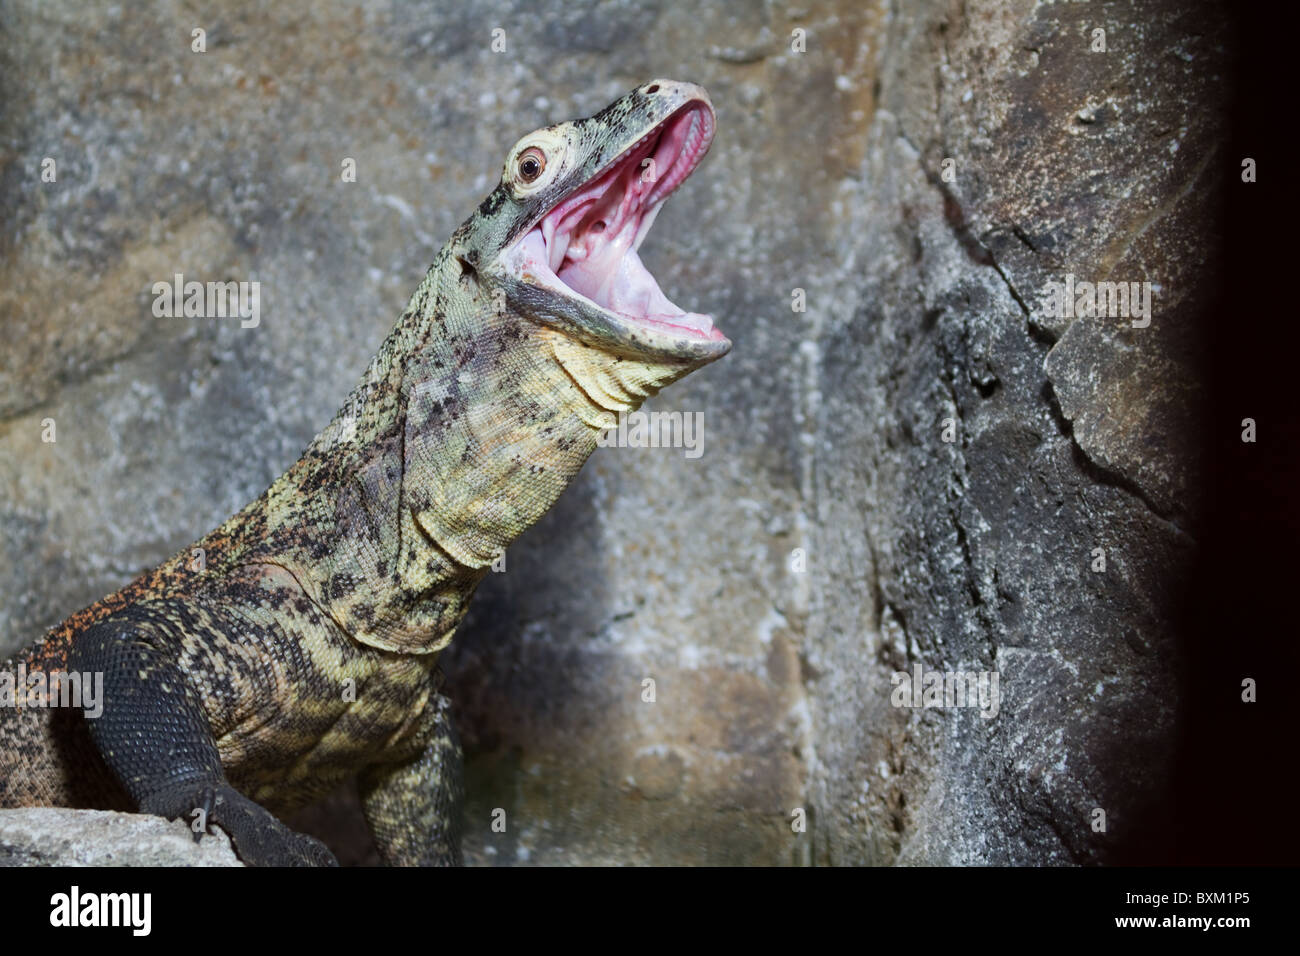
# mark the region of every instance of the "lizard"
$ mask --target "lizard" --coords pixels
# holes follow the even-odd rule
[[[247,865],[336,865],[325,844],[282,823],[282,817],[354,779],[380,857],[387,865],[456,865],[462,863],[463,757],[437,659],[460,625],[474,590],[507,547],[551,507],[591,454],[602,431],[668,384],[728,353],[732,344],[707,315],[682,310],[665,296],[637,253],[663,203],[699,165],[714,138],[715,114],[705,89],[693,84],[657,78],[632,90],[592,116],[535,130],[508,151],[499,183],[446,242],[344,405],[293,465],[253,502],[188,548],[45,633],[0,666],[3,673],[103,675],[100,711],[42,704],[18,687],[12,707],[0,707],[0,807],[53,806],[124,810],[189,821],[197,839],[218,825]]]

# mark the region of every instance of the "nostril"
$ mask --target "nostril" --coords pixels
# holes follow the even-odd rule
[[[646,94],[653,94],[657,92],[660,88],[658,84],[653,84],[646,88]]]
[[[591,226],[591,231],[596,233],[600,233],[604,231],[606,227],[606,223],[603,221],[598,221]]]

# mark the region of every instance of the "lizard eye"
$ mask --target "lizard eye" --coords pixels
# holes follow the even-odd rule
[[[517,168],[520,179],[526,183],[531,183],[537,180],[545,169],[546,161],[545,155],[538,147],[531,147],[521,154],[517,162]]]

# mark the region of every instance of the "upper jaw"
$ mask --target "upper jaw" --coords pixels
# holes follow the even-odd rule
[[[629,94],[629,98],[654,88],[664,104],[623,141],[607,150],[609,158],[588,163],[596,169],[541,210],[499,255],[499,277],[510,299],[540,320],[558,326],[574,337],[617,354],[702,364],[725,355],[732,345],[705,314],[687,312],[669,301],[636,254],[664,202],[698,166],[712,142],[716,120],[706,93],[695,85],[660,80]]]

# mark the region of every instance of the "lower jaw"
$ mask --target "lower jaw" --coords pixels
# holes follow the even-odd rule
[[[543,334],[549,341],[549,352],[562,371],[565,381],[578,386],[572,390],[575,401],[574,414],[597,434],[616,423],[612,416],[638,409],[647,398],[726,353],[726,348],[709,355],[650,356],[638,354],[612,354],[610,349],[598,344],[585,343],[557,329],[548,329]]]
[[[710,323],[707,329],[701,329],[695,326],[680,325],[672,321],[672,317],[630,316],[624,313],[616,313],[629,322],[641,327],[665,334],[689,337],[704,342],[718,342],[725,341],[724,334]]]
[[[627,246],[619,253],[617,246],[609,251],[616,259],[605,263],[592,275],[592,259],[577,264],[566,259],[557,273],[548,263],[552,261],[550,245],[545,241],[541,228],[536,228],[526,241],[545,253],[547,282],[565,287],[574,298],[609,312],[632,324],[666,334],[716,341],[723,339],[709,316],[680,309],[663,294],[657,281],[641,262],[635,245]],[[661,307],[653,312],[647,307],[655,305]],[[588,289],[576,284],[581,281]]]
[[[544,241],[537,234],[530,234],[506,254],[507,271],[517,291],[508,294],[519,310],[578,339],[616,354],[649,361],[701,363],[720,357],[730,350],[731,344],[706,316],[699,316],[694,320],[708,327],[700,329],[674,324],[672,315],[630,315],[610,309],[567,285],[548,266]]]

